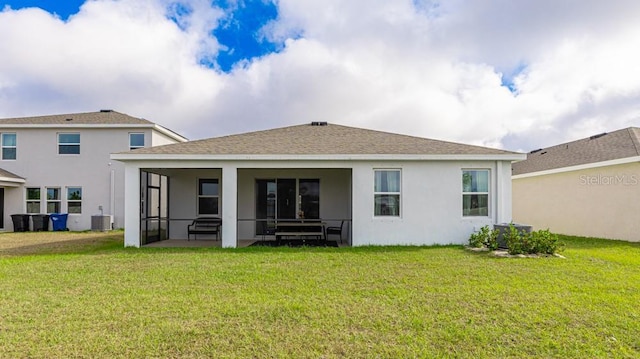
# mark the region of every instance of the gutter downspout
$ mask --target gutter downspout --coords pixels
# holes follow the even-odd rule
[[[114,225],[115,215],[115,170],[112,169],[110,172],[110,214],[111,218],[110,222],[111,228],[109,229],[113,229]]]

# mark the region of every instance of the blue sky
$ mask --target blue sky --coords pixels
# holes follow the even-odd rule
[[[59,1],[51,0],[43,0],[39,1],[35,0],[16,0],[12,1],[2,1],[3,6],[9,6],[13,9],[17,9],[33,7],[38,7],[55,14],[59,15],[61,18],[66,20],[71,15],[77,13],[80,7],[84,2],[84,0],[63,0]]]
[[[237,62],[244,59],[249,59],[277,51],[277,45],[261,35],[261,30],[264,25],[277,18],[277,8],[272,2],[259,0],[237,1],[217,1],[216,4],[227,11],[227,15],[213,33],[220,43],[229,49],[219,54],[217,58],[217,63],[224,71],[228,71]]]
[[[231,0],[162,0],[22,1],[5,1],[0,11],[0,118],[95,111],[105,107],[154,121],[194,139],[320,121],[494,147],[525,151],[640,124],[640,4],[637,0],[583,0],[515,2],[511,0]],[[21,10],[36,7],[44,10]]]

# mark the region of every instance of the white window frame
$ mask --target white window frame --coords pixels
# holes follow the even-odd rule
[[[25,203],[26,205],[25,212],[29,214],[34,213],[41,213],[42,193],[42,189],[39,187],[26,187],[25,190]],[[37,199],[29,199],[29,190],[31,189],[38,190],[39,198]],[[30,212],[29,209],[29,203],[37,203],[37,208],[38,208],[37,212]]]
[[[82,214],[82,209],[83,191],[81,186],[68,186],[64,189],[66,189],[67,213],[71,215],[77,215]],[[80,191],[80,199],[78,200],[74,199],[70,199],[70,190],[75,190],[77,189],[81,190]],[[71,203],[79,203],[80,205],[80,211],[78,212],[71,212],[69,204],[73,204]]]
[[[17,158],[17,134],[13,132],[10,132],[6,133],[2,133],[0,134],[1,142],[1,159],[4,160],[16,160]],[[15,145],[6,145],[5,140],[5,135],[13,135],[14,139]],[[15,151],[14,154],[14,158],[5,158],[5,149],[12,149]]]
[[[61,132],[57,134],[58,153],[59,155],[68,156],[75,156],[80,155],[81,151],[81,134],[78,132]],[[78,142],[67,142],[63,143],[60,141],[61,135],[78,135]],[[60,148],[61,150],[61,146],[77,146],[78,150],[78,153],[61,153]]]
[[[402,195],[402,170],[397,168],[381,168],[379,169],[374,169],[373,192],[374,204],[373,209],[373,213],[374,217],[379,218],[400,218],[402,215],[402,202],[403,204]],[[376,180],[378,172],[398,172],[398,191],[377,191]],[[397,207],[397,214],[377,214],[377,208],[376,201],[379,196],[397,196],[398,200]]]
[[[62,211],[61,191],[61,187],[55,187],[51,186],[53,187],[47,187],[45,188],[46,198],[46,213],[48,214],[57,213],[61,213]],[[57,196],[59,198],[50,199],[49,196],[49,190],[57,190]],[[49,203],[57,203],[58,211],[49,211]]]
[[[491,190],[491,170],[486,168],[466,168],[462,170],[461,184],[462,186],[462,216],[466,218],[481,217],[491,217],[491,198],[490,194]],[[464,176],[466,172],[487,172],[487,191],[465,191],[464,184]],[[482,195],[487,197],[487,214],[465,214],[464,199],[465,195]]]
[[[199,178],[197,182],[197,204],[196,202],[197,209],[197,216],[212,216],[216,217],[220,215],[220,180],[217,178]],[[200,200],[205,198],[214,198],[217,203],[217,213],[201,213],[200,204]],[[209,195],[201,194],[201,185],[204,181],[208,181],[211,183],[216,183],[218,187],[217,195]]]
[[[133,133],[129,133],[129,150],[132,150],[145,147],[146,137],[144,133],[140,132],[131,132]],[[132,142],[132,136],[135,135],[142,135],[143,137],[143,143],[140,147],[140,145],[133,145]]]

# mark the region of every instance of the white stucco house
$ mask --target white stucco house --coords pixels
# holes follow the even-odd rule
[[[97,112],[0,119],[0,230],[13,230],[11,214],[68,213],[67,227],[71,230],[86,230],[91,228],[91,216],[100,214],[111,216],[114,229],[124,227],[124,164],[110,159],[110,153],[173,143],[186,142],[185,138],[155,123],[110,110],[102,110]]]
[[[345,221],[345,235],[350,245],[416,245],[465,243],[470,233],[484,225],[511,221],[511,162],[527,158],[524,154],[488,148],[349,127],[323,122],[314,123],[141,149],[113,154],[110,159],[125,163],[125,245],[137,247],[162,239],[187,239],[187,226],[195,217],[214,216],[222,219],[221,240],[222,247],[237,247],[240,240],[255,240],[269,235],[268,222],[295,218],[303,214],[305,218],[317,218],[334,227]]]

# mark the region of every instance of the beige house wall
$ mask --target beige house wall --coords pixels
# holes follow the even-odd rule
[[[521,178],[515,177],[512,182],[513,192],[513,222],[533,225],[534,229],[542,229],[549,228],[552,232],[571,235],[627,240],[636,242],[640,241],[640,162],[624,164]]]

